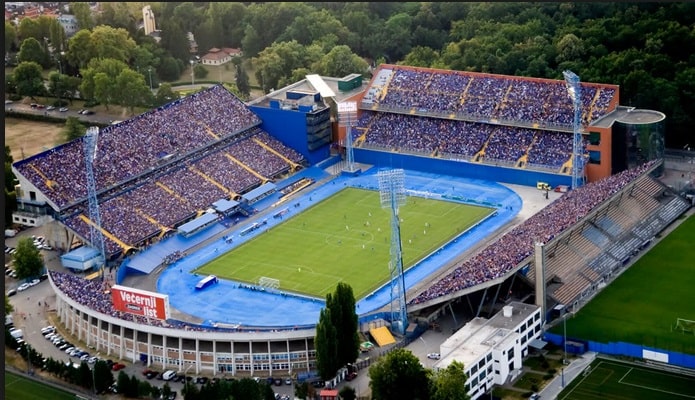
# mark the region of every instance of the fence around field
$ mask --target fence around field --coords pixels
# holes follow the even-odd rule
[[[624,342],[618,342],[602,343],[589,340],[579,340],[575,338],[567,338],[567,341],[586,343],[586,350],[616,356],[624,356],[660,362],[681,367],[695,369],[695,355],[686,354],[678,352]],[[544,339],[549,342],[562,347],[564,343],[563,335],[546,332],[544,335]]]

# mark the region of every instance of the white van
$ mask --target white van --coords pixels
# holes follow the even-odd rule
[[[166,370],[162,375],[162,379],[165,381],[169,381],[176,377],[176,372],[172,370]]]

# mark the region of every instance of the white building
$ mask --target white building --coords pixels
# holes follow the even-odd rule
[[[514,370],[519,370],[522,366],[522,360],[528,353],[529,344],[540,337],[542,333],[542,325],[541,310],[539,306],[516,302],[512,302],[489,320],[484,318],[475,318],[447,339],[440,347],[441,359],[432,367],[436,370],[447,368],[454,360],[463,363],[465,372],[468,377],[467,383],[468,393],[472,399],[476,399],[491,389],[493,385],[506,383]]]
[[[156,27],[155,18],[150,5],[145,5],[142,10],[143,14],[143,28],[146,35],[149,35],[156,31]]]
[[[71,38],[78,30],[78,26],[77,21],[75,16],[70,14],[62,14],[57,17],[57,21],[61,24],[66,34],[66,37]]]

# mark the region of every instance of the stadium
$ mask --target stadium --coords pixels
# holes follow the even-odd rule
[[[58,318],[70,332],[102,353],[137,362],[199,373],[263,376],[278,374],[311,374],[315,369],[314,328],[326,295],[341,281],[354,287],[361,332],[386,326],[399,339],[415,333],[454,306],[466,305],[472,317],[498,310],[511,295],[538,304],[547,320],[557,305],[576,308],[612,281],[661,231],[689,209],[691,204],[657,179],[663,168],[663,113],[619,106],[619,88],[614,85],[527,78],[382,64],[367,83],[358,74],[340,78],[313,76],[246,104],[218,85],[145,113],[13,164],[12,168],[19,181],[17,223],[47,226],[49,244],[60,250],[64,271],[52,271],[48,277],[57,295]],[[82,273],[104,263],[103,275]]]

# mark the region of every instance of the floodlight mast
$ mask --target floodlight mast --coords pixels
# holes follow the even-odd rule
[[[391,297],[391,318],[392,328],[396,329],[400,334],[404,334],[407,327],[407,320],[404,276],[403,272],[402,249],[400,233],[400,219],[398,213],[399,207],[405,203],[404,178],[404,171],[401,169],[383,170],[378,172],[381,204],[382,208],[389,208],[391,212],[391,234],[390,257],[389,267],[390,271]]]
[[[580,178],[579,174],[583,174],[583,169],[581,123],[580,121],[582,104],[580,80],[576,74],[569,70],[564,70],[563,74],[565,78],[568,93],[573,105],[573,139],[572,162],[572,189],[576,189],[579,185]]]
[[[352,127],[357,123],[357,106],[356,102],[342,102],[337,104],[338,112],[338,118],[341,126],[345,126],[346,130],[345,138],[346,158],[347,163],[346,168],[346,172],[355,172],[356,170],[354,163],[354,155],[352,137]]]
[[[89,127],[83,139],[85,158],[89,212],[89,217],[92,223],[90,225],[90,238],[92,245],[96,247],[99,252],[100,259],[98,260],[101,279],[104,280],[104,268],[106,261],[106,256],[103,236],[102,234],[99,207],[96,192],[96,185],[93,167],[96,157],[98,146],[99,127]]]

